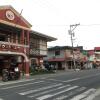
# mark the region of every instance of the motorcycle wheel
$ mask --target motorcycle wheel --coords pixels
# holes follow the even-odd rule
[[[2,81],[7,82],[8,80],[8,76],[5,74],[3,74],[2,79]]]

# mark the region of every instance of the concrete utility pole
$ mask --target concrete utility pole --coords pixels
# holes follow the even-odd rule
[[[68,32],[71,37],[71,41],[72,49],[73,61],[74,65],[74,69],[76,69],[75,57],[74,53],[74,49],[73,46],[74,48],[73,43],[73,38],[75,35],[75,33],[73,32],[78,25],[81,25],[79,24],[73,24],[75,25],[70,25],[70,30],[68,30]]]

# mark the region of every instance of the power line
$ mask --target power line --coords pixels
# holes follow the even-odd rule
[[[60,25],[54,24],[48,24],[50,25],[46,24],[48,25],[44,24],[39,24],[35,25],[32,26],[41,26],[54,27],[65,27],[70,25],[64,25],[60,24],[62,25],[58,24]],[[100,26],[100,24],[82,24],[79,26],[91,26],[89,27],[94,26]]]
[[[84,25],[81,24],[80,26],[100,26],[100,24],[82,24]]]

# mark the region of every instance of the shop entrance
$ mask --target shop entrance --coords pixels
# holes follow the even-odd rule
[[[0,77],[2,75],[2,71],[4,64],[3,60],[0,60]]]
[[[23,70],[21,69],[25,70],[23,66],[23,61],[19,62],[17,62],[21,59],[17,58],[20,56],[12,55],[0,55],[0,76],[1,78],[3,69],[7,69],[11,71],[12,70],[13,72],[16,66],[17,68],[18,66],[19,70]]]
[[[62,70],[62,62],[58,62],[58,70]]]
[[[2,74],[2,70],[6,68],[6,69],[10,69],[10,67],[12,66],[12,62],[14,65],[15,61],[14,61],[12,56],[6,56],[0,55],[0,77]]]

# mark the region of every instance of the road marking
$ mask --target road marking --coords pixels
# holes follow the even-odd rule
[[[94,75],[90,75],[82,77],[79,79],[83,79],[92,77],[100,75],[100,73],[98,73]]]
[[[47,90],[43,92],[33,95],[29,96],[28,97],[32,98],[37,96],[42,95],[46,93],[47,93],[61,89],[71,86],[72,85],[64,85],[66,86],[61,86],[55,89],[49,90]]]
[[[34,82],[31,83],[27,83],[25,84],[12,86],[2,88],[0,88],[4,90],[14,88],[18,87],[25,86],[33,84],[45,82],[43,81],[40,81],[36,82],[32,83]]]
[[[62,96],[52,99],[55,100],[63,100],[69,96],[65,95],[67,96],[63,95]]]
[[[96,90],[96,92],[90,95],[86,98],[83,100],[94,100],[95,97],[100,95],[100,89]]]
[[[67,82],[65,83],[75,81],[81,79],[79,78],[75,78],[73,79],[67,80],[65,81],[53,79],[48,79],[51,80],[61,82]]]
[[[68,91],[74,89],[78,87],[79,86],[72,86],[74,87],[70,87],[66,89],[65,89],[62,91],[56,93],[50,94],[49,94],[36,98],[38,100],[44,100],[48,98],[51,98],[52,97],[60,94]]]
[[[58,97],[53,99],[54,100],[62,100],[66,99],[71,96],[76,94],[77,93],[78,93],[85,90],[87,88],[85,87],[81,87],[76,89],[74,90],[76,91],[71,91],[66,94],[67,95],[62,95]]]
[[[82,77],[78,78],[80,77],[72,79],[64,81],[62,80],[50,79],[48,80],[51,80],[61,82],[67,82],[65,83],[70,82],[71,82],[82,79],[89,78],[95,76],[100,75],[100,73],[98,73],[94,75],[90,75]]]
[[[64,84],[61,83],[57,84],[45,87],[39,88],[40,89],[31,90],[24,92],[18,94],[22,95],[26,95],[32,93],[37,92],[48,89],[52,88],[63,85]]]
[[[81,78],[76,78],[74,79],[69,80],[65,81],[62,82],[70,82],[75,81],[80,79]]]
[[[79,100],[83,99],[92,94],[97,90],[93,88],[91,89],[90,89],[86,91],[79,95],[75,96],[71,99],[69,100]]]
[[[27,82],[32,81],[37,79],[20,79],[22,80],[13,81],[5,83],[4,82],[0,83],[0,86],[12,84],[16,83]]]

